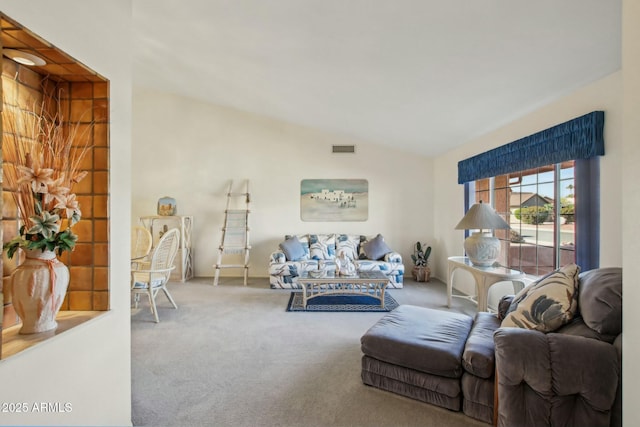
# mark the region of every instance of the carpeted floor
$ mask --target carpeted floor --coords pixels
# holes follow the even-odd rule
[[[216,288],[211,285],[212,279],[206,278],[168,285],[179,307],[176,311],[159,295],[160,323],[156,325],[146,303],[132,313],[132,408],[134,425],[147,426],[445,426],[488,426],[463,415],[363,385],[360,378],[360,338],[385,312],[343,312],[299,313],[285,311],[290,291],[269,289],[267,279],[250,278],[250,286],[244,287],[239,279],[222,279]],[[411,304],[446,310],[446,287],[442,282],[418,283],[406,279],[404,289],[389,291],[399,304]],[[473,315],[476,307],[467,300],[454,299],[452,310]]]

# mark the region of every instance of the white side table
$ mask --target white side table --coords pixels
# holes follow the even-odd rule
[[[484,267],[474,266],[471,262],[468,257],[448,257],[447,297],[448,295],[448,307],[451,307],[453,275],[456,269],[462,269],[471,273],[475,281],[476,287],[478,311],[487,311],[488,301],[488,292],[490,287],[497,282],[506,281],[512,281],[514,285],[514,289],[516,293],[523,289],[525,285],[524,281],[525,275],[522,271],[515,270],[503,267]],[[473,298],[466,296],[460,296],[469,299]]]

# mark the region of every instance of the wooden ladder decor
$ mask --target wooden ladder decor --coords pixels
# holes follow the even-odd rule
[[[245,180],[245,192],[237,193],[233,193],[233,180],[231,180],[228,188],[224,224],[222,231],[221,243],[218,250],[218,255],[217,262],[214,266],[215,270],[214,285],[218,285],[219,276],[221,268],[244,268],[244,285],[247,285],[249,269],[249,254],[251,247],[249,243],[249,228],[248,223],[250,208],[249,180]],[[223,264],[223,256],[224,254],[243,255],[243,264]],[[244,209],[231,209],[231,200],[235,198],[244,198],[245,205]]]

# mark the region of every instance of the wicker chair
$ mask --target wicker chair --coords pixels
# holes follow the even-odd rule
[[[169,280],[171,271],[175,268],[174,263],[178,248],[180,235],[178,229],[174,228],[165,232],[148,258],[148,262],[143,262],[132,268],[131,273],[131,288],[134,299],[134,308],[138,307],[140,295],[147,295],[156,324],[159,320],[156,303],[156,296],[161,289],[176,310],[177,306],[166,286]]]
[[[131,260],[136,261],[142,259],[148,255],[151,249],[152,245],[152,236],[150,232],[145,227],[137,226],[132,228],[131,237]]]

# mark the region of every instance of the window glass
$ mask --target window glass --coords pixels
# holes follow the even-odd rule
[[[474,203],[481,201],[492,204],[496,211],[510,224],[511,230],[495,230],[495,236],[501,240],[502,250],[498,262],[502,265],[538,276],[546,274],[561,266],[576,262],[575,239],[575,173],[573,160],[563,163],[536,168],[476,181],[474,187]]]

